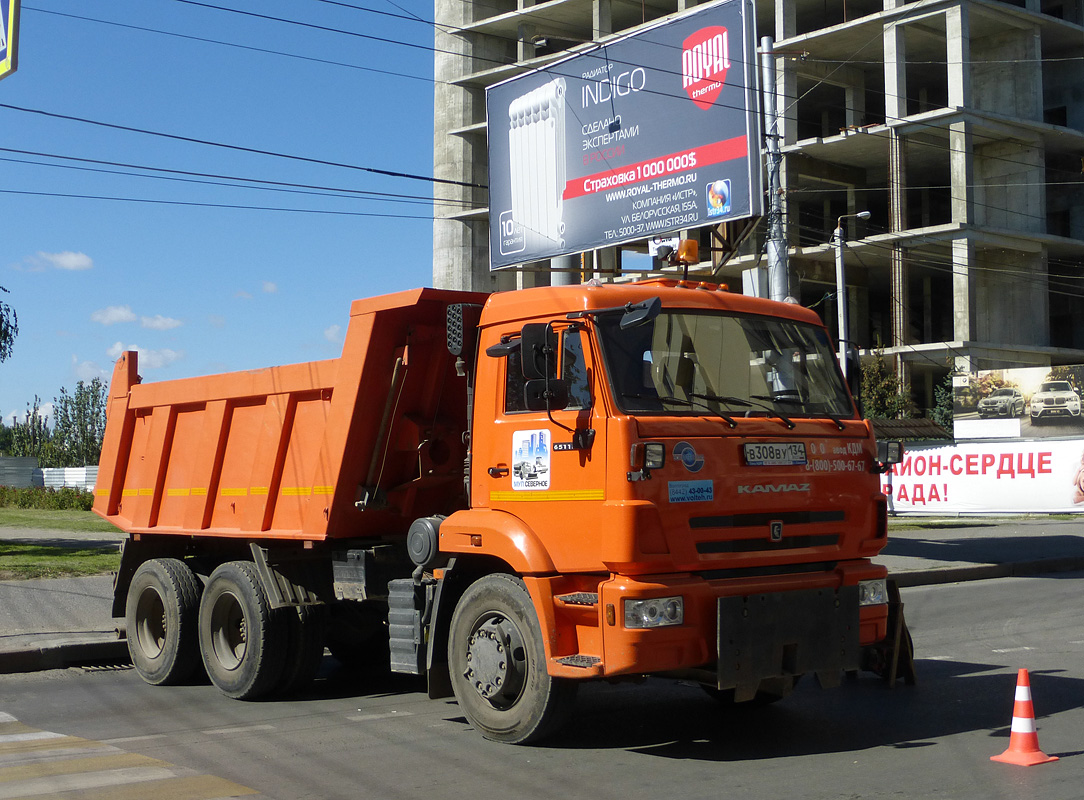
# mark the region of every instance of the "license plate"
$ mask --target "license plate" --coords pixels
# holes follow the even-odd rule
[[[743,452],[746,464],[752,466],[784,466],[807,465],[806,448],[804,442],[786,442],[784,443],[747,443],[743,445]]]

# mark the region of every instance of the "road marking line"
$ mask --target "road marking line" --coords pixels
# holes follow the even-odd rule
[[[222,735],[243,732],[269,730],[273,730],[276,726],[269,724],[263,724],[259,725],[239,726],[216,729],[203,730],[202,733],[208,735]]]
[[[387,719],[397,717],[413,716],[411,712],[403,712],[391,711],[393,712],[353,715],[347,715],[346,720],[358,722],[372,720]]]
[[[62,738],[68,738],[63,734],[56,733],[45,731],[37,731],[29,733],[7,734],[0,735],[0,744],[10,742],[21,742]]]
[[[0,722],[17,722],[18,720],[11,715],[5,712],[0,712]]]
[[[159,780],[176,777],[169,769],[157,767],[122,769],[39,778],[11,782],[6,784],[0,784],[0,800],[15,800],[43,794],[78,791],[79,790]]]
[[[1034,649],[1033,647],[1025,646],[1018,647],[999,649],[994,649],[990,652],[997,654],[1004,654],[1018,652],[1030,651]]]
[[[107,745],[113,745],[132,742],[166,738],[166,734],[151,734],[148,735],[125,737],[100,740]]]
[[[117,748],[108,746],[86,746],[88,747],[36,750],[28,752],[0,754],[0,767],[67,759],[82,756],[89,756],[125,752]]]
[[[166,762],[139,754],[119,751],[111,754],[73,758],[13,766],[0,768],[0,784],[31,779],[82,773],[113,771],[138,767],[167,767]]]

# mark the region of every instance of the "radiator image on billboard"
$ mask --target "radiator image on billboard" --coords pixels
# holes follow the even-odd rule
[[[564,247],[563,192],[565,180],[565,103],[566,81],[562,78],[557,78],[514,99],[508,106],[509,129],[508,136],[511,194],[511,219],[514,224],[544,237],[560,247]]]

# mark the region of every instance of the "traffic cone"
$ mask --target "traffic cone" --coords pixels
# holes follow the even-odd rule
[[[1036,731],[1034,711],[1031,696],[1029,675],[1027,669],[1019,669],[1009,747],[1000,755],[990,757],[992,760],[1022,766],[1030,766],[1059,760],[1057,756],[1048,756],[1040,750]]]

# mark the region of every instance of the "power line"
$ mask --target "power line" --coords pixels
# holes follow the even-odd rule
[[[297,161],[360,171],[392,177],[471,188],[486,188],[472,183],[452,180],[338,162],[218,142],[175,134],[138,128],[41,110],[0,103],[0,108],[69,121],[73,121],[111,129],[153,136],[236,151],[287,159]],[[178,2],[192,2],[192,0],[174,0]]]
[[[435,218],[431,215],[424,216],[353,211],[255,206],[236,204],[225,204],[143,198],[122,197],[68,193],[48,192],[7,189],[0,189],[0,193],[28,196],[96,200],[162,205],[241,210],[247,210],[360,217],[383,218],[431,221]]]
[[[0,152],[5,152],[53,159],[163,173],[191,178],[206,178],[221,181],[235,181],[244,184],[264,184],[253,188],[285,191],[302,190],[315,190],[309,193],[319,196],[353,196],[362,199],[378,199],[391,202],[432,203],[462,206],[465,202],[449,199],[427,198],[407,199],[396,193],[363,190],[279,181],[165,168],[25,150],[0,147]],[[117,171],[111,174],[150,178],[160,177],[130,172]],[[19,163],[39,164],[44,166],[61,167],[66,166],[44,162],[20,162],[16,159],[2,159]],[[204,181],[191,181],[219,185],[232,185]],[[186,178],[174,178],[181,181]]]

